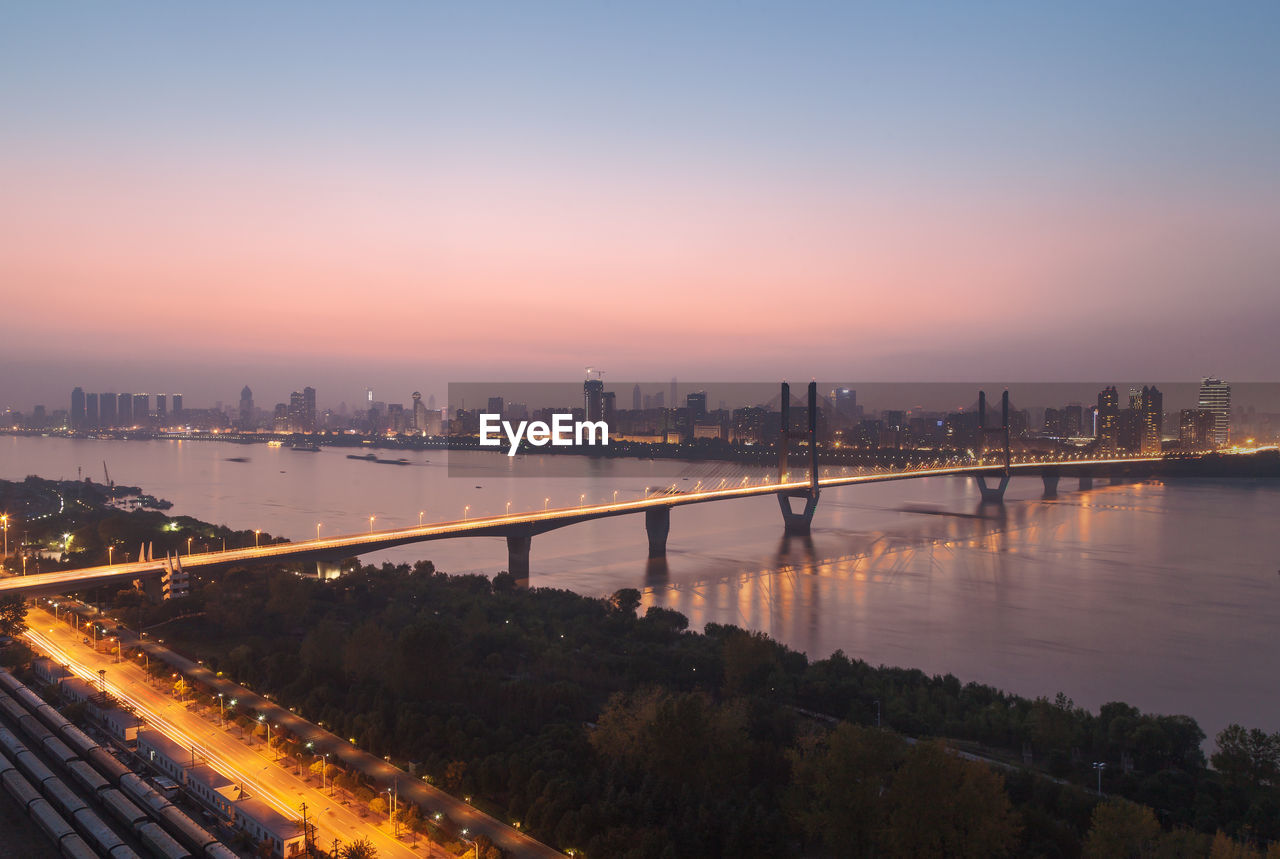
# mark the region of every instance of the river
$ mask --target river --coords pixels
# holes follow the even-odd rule
[[[1077,490],[1075,480],[1063,479],[1057,498],[1045,499],[1039,478],[1014,478],[1002,512],[979,511],[976,488],[965,478],[933,478],[824,491],[810,539],[784,538],[775,500],[763,497],[674,509],[665,564],[647,561],[643,517],[627,516],[578,525],[533,538],[531,585],[566,588],[595,597],[629,586],[643,590],[646,601],[686,613],[695,629],[711,621],[758,629],[817,659],[837,649],[870,662],[956,675],[1030,696],[1065,693],[1084,707],[1121,699],[1148,711],[1193,715],[1210,736],[1230,721],[1280,731],[1280,689],[1270,681],[1280,656],[1280,580],[1274,522],[1280,521],[1280,484],[1263,480],[1150,482]],[[698,462],[673,479],[671,463],[547,456],[515,462],[494,453],[397,452],[411,462],[401,467],[348,459],[350,449],[326,448],[317,453],[206,441],[127,441],[0,436],[0,478],[89,476],[101,482],[105,462],[113,479],[174,502],[173,513],[299,539],[368,530],[370,515],[378,529],[456,518],[579,503],[640,496],[646,486],[741,480],[747,473],[736,466]],[[364,557],[365,562],[430,560],[446,572],[498,572],[506,566],[506,543],[500,538],[466,538],[404,547]]]

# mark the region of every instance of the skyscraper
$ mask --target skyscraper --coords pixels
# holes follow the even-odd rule
[[[639,385],[637,384],[633,387],[632,398],[632,409],[639,412],[642,408],[642,393]]]
[[[156,414],[159,425],[163,427],[167,424],[168,411],[167,410],[167,400],[168,394],[156,394]]]
[[[120,427],[127,428],[133,426],[132,407],[132,394],[128,393],[120,393],[117,398],[117,420]]]
[[[254,406],[252,390],[246,385],[241,389],[239,404],[239,411],[240,425],[241,429],[248,429],[252,427],[254,422]]]
[[[422,400],[421,392],[415,391],[412,395],[413,406],[412,421],[413,428],[418,434],[425,435],[427,432],[427,409]]]
[[[1113,453],[1118,450],[1119,434],[1119,403],[1117,389],[1113,386],[1109,386],[1099,393],[1097,405],[1097,435],[1099,446],[1103,451]]]
[[[144,426],[147,424],[150,412],[150,394],[133,394],[133,421],[135,425]]]
[[[84,429],[86,421],[86,399],[84,391],[81,387],[75,387],[71,394],[70,419],[70,428],[74,431]]]
[[[687,395],[686,402],[691,422],[696,422],[702,420],[705,416],[707,412],[707,395],[705,391],[699,391]]]
[[[100,423],[103,428],[114,428],[118,426],[117,409],[118,402],[116,393],[103,393],[99,395],[99,413]]]
[[[176,419],[181,419],[183,416],[183,394],[172,394],[173,416]]]
[[[89,393],[85,395],[85,424],[87,428],[96,429],[100,426],[99,406],[98,395],[95,393]]]
[[[1230,427],[1230,399],[1231,389],[1230,385],[1217,378],[1204,378],[1199,393],[1198,408],[1211,412],[1214,416],[1213,442],[1217,446],[1223,446],[1228,442]]]
[[[1163,406],[1162,393],[1154,385],[1142,387],[1140,398],[1140,452],[1146,455],[1156,455],[1162,452]]]
[[[604,385],[602,379],[589,379],[584,382],[584,413],[587,421],[599,421],[603,419],[604,403],[603,405]]]

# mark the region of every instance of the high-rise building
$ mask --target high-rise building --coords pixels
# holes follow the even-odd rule
[[[1144,386],[1141,391],[1140,402],[1140,452],[1146,455],[1155,455],[1162,452],[1163,414],[1163,394],[1154,386]]]
[[[427,416],[427,409],[422,400],[422,396],[420,392],[416,391],[412,393],[412,428],[417,434],[426,435],[428,421]]]
[[[504,401],[502,396],[488,397],[487,409],[487,413],[502,416],[504,415]]]
[[[133,426],[133,414],[132,409],[133,395],[129,393],[120,393],[117,398],[117,419],[121,427],[127,428]]]
[[[1066,406],[1062,413],[1063,434],[1068,437],[1081,437],[1084,428],[1082,404],[1074,403]]]
[[[150,394],[133,394],[133,421],[135,425],[144,426],[148,423],[150,412]]]
[[[1213,412],[1206,409],[1181,409],[1179,417],[1179,440],[1181,448],[1191,450],[1200,450],[1209,448],[1213,446],[1215,422],[1216,418]]]
[[[617,413],[615,392],[607,391],[602,394],[601,414],[601,418],[611,429],[617,425],[616,412]]]
[[[689,413],[690,421],[695,423],[702,420],[706,416],[707,410],[707,395],[705,391],[699,391],[687,395],[686,399],[686,403]]]
[[[600,379],[589,379],[584,382],[584,413],[587,421],[599,421],[603,419],[604,382]]]
[[[103,393],[99,395],[99,413],[100,423],[103,428],[114,428],[118,426],[117,407],[118,400],[116,393]]]
[[[1097,405],[1097,436],[1100,448],[1106,452],[1116,452],[1119,447],[1119,440],[1120,422],[1118,392],[1114,386],[1109,386],[1099,393]]]
[[[311,387],[305,387],[301,392],[295,391],[291,393],[287,413],[290,432],[313,432],[316,428],[316,408],[315,389]]]
[[[100,428],[99,401],[98,394],[94,393],[89,393],[85,395],[85,422],[86,428],[93,429]]]
[[[239,416],[241,429],[248,429],[252,427],[254,422],[254,403],[252,390],[246,385],[241,390],[239,404]]]
[[[84,429],[86,424],[86,397],[82,387],[75,387],[71,393],[70,420],[70,428],[74,431]]]
[[[1216,446],[1222,446],[1227,443],[1230,433],[1230,399],[1231,389],[1230,385],[1217,378],[1204,378],[1199,393],[1198,408],[1211,412],[1214,416],[1214,426],[1213,441]]]
[[[856,401],[856,391],[848,388],[838,388],[833,393],[834,408],[838,419],[837,424],[846,425],[856,419],[857,406]]]
[[[176,420],[180,420],[183,416],[184,407],[183,404],[183,394],[172,394],[173,416]]]
[[[669,399],[672,408],[676,408],[678,403],[678,395],[677,390],[678,386],[676,376],[671,378],[669,392],[670,390]]]
[[[156,415],[160,426],[166,426],[168,414],[167,409],[167,394],[156,394]]]
[[[632,409],[639,412],[642,408],[643,399],[640,386],[637,384],[633,387],[632,398]]]

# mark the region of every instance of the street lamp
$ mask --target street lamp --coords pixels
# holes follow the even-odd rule
[[[69,554],[69,547],[72,537],[72,533],[63,533],[64,545],[64,554]]]
[[[510,515],[510,510],[512,502],[509,499],[506,503],[505,515]]]
[[[1097,773],[1097,792],[1100,797],[1102,795],[1101,784],[1102,773],[1107,765],[1105,762],[1094,762],[1093,767]]]
[[[544,511],[546,511],[549,503],[549,497],[545,497],[547,498],[544,498]]]
[[[220,719],[220,724],[225,727],[224,697],[224,693],[219,692],[217,695],[219,701]]]
[[[419,526],[423,526],[423,519],[425,512],[426,511],[420,511],[419,514]]]
[[[370,528],[370,533],[373,533],[373,527],[376,516],[372,514],[369,518]]]
[[[114,545],[108,545],[108,566],[111,566],[113,562]]]
[[[3,547],[4,545],[3,557],[7,558],[8,553],[7,544],[7,535],[9,514],[5,513],[0,515],[0,522],[3,526],[4,536],[4,540]]]
[[[188,545],[187,550],[188,557],[190,557],[192,553],[192,547],[193,537],[189,536],[187,540]]]
[[[460,837],[474,848],[476,859],[479,859],[478,842],[467,837],[469,830],[468,828],[463,828],[460,833]]]
[[[580,495],[580,506],[584,506],[585,504],[585,493],[581,494]]]
[[[470,505],[465,505],[464,508],[464,522],[467,518],[469,513]]]
[[[259,539],[261,531],[256,529],[254,530],[255,538],[255,548],[259,548]]]
[[[319,540],[320,538],[320,534],[321,528],[323,523],[316,523],[316,539]]]

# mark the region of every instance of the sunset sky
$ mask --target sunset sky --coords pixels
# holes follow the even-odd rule
[[[66,408],[69,389],[183,391],[192,407],[233,400],[246,382],[272,403],[307,383],[319,388],[322,407],[356,402],[367,384],[394,402],[468,378],[575,379],[591,364],[621,378],[1036,379],[1277,379],[1280,341],[1280,4],[852,3],[11,3],[0,12],[0,406]]]

